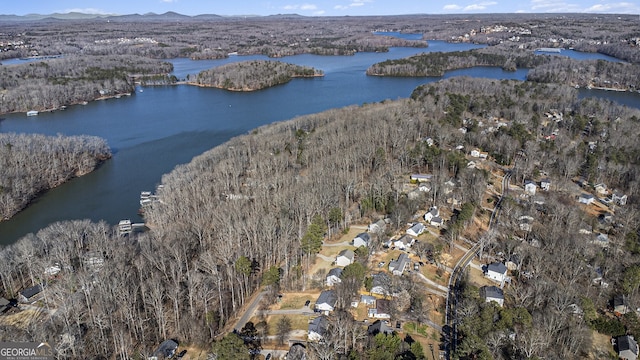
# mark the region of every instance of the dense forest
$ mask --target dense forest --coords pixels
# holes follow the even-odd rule
[[[550,358],[582,357],[589,346],[589,328],[608,329],[600,323],[614,321],[596,311],[581,319],[566,310],[576,302],[584,309],[606,309],[611,296],[624,292],[632,303],[639,303],[638,282],[632,270],[640,266],[631,254],[638,249],[638,218],[633,206],[616,208],[614,223],[600,223],[576,206],[572,177],[583,176],[593,183],[604,182],[628,194],[631,204],[639,198],[640,147],[626,139],[638,137],[640,112],[598,100],[577,98],[575,89],[568,86],[481,79],[457,78],[418,87],[410,99],[347,107],[263,127],[204,153],[164,176],[158,194],[161,201],[146,209],[145,216],[152,231],[139,236],[121,237],[105,224],[76,221],[55,224],[1,251],[3,295],[12,298],[18,290],[46,280],[48,289],[41,307],[56,310],[47,322],[31,322],[26,328],[3,324],[1,331],[24,340],[47,334],[62,358],[146,355],[166,337],[204,346],[218,336],[259,284],[282,289],[306,288],[304,264],[313,253],[303,239],[318,217],[330,228],[343,228],[379,213],[388,215],[394,228],[400,228],[428,203],[451,208],[446,199],[453,197],[482,213],[483,195],[489,181],[485,170],[468,167],[462,149],[481,148],[500,164],[512,165],[520,153],[513,178],[518,184],[543,172],[552,178],[558,191],[548,195],[542,209],[515,196],[505,202],[499,233],[486,237],[486,256],[493,259],[517,253],[523,259],[520,274],[506,290],[509,311],[486,310],[470,296],[459,310],[465,315],[457,358],[545,355]],[[431,193],[417,202],[408,198],[401,185],[413,171],[434,174]],[[366,343],[358,341],[330,349],[335,357],[350,353],[362,359],[375,359],[375,352],[362,350]],[[610,246],[603,248],[577,232],[585,222],[609,235]],[[534,230],[523,238],[516,221],[523,214],[536,215]],[[610,288],[594,286],[590,270],[598,267]],[[333,318],[341,329],[359,328],[353,320]],[[565,114],[561,121],[549,121],[546,114],[559,111]],[[633,318],[614,329],[634,329]],[[55,265],[61,269],[54,277],[44,271]],[[443,190],[449,180],[457,184],[452,193]],[[486,317],[505,319],[491,327]],[[410,293],[413,281],[399,283]],[[328,349],[310,349],[313,357]],[[547,131],[557,134],[551,141],[546,137]]]
[[[314,77],[323,76],[323,72],[310,67],[302,66],[276,61],[265,61],[256,60],[228,64],[200,72],[192,83],[201,86],[209,86],[234,91],[251,91],[258,90],[289,82],[292,78],[299,77]]]
[[[0,191],[0,221],[8,219],[28,205],[36,196],[42,192],[55,187],[74,177],[83,175],[92,171],[102,162],[111,157],[111,151],[103,139],[91,136],[50,136],[3,133],[0,136]]]
[[[30,110],[47,110],[58,109],[62,106],[134,92],[134,78],[161,74],[167,74],[172,71],[172,64],[137,56],[101,56],[71,55],[64,57],[42,61],[0,67],[0,113],[21,112],[26,112]]]

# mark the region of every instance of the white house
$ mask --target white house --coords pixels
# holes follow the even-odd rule
[[[480,295],[484,298],[487,303],[492,301],[497,303],[501,308],[504,304],[504,295],[503,290],[495,286],[485,286],[480,289]]]
[[[424,218],[425,221],[430,223],[431,221],[434,217],[438,217],[440,215],[439,212],[438,208],[435,206],[434,206],[430,208],[428,212],[425,213]]]
[[[495,262],[497,263],[492,263],[488,265],[486,269],[485,276],[492,280],[502,283],[506,280],[507,268],[503,263],[499,263]]]
[[[518,218],[520,230],[529,232],[532,230],[532,226],[534,219],[533,217],[527,215],[523,215]]]
[[[389,262],[389,270],[395,275],[399,276],[403,274],[407,267],[410,263],[410,259],[406,253],[402,253],[396,260],[393,260]]]
[[[410,179],[411,181],[420,182],[426,182],[431,181],[431,180],[433,177],[433,175],[429,174],[412,174],[410,175]]]
[[[372,287],[369,293],[381,295],[385,296],[390,294],[390,288],[392,280],[386,272],[380,272],[372,275],[373,280],[372,283]],[[365,302],[364,298],[362,302]]]
[[[416,223],[410,228],[406,231],[406,233],[412,236],[418,236],[421,234],[426,230],[425,226],[421,223]]]
[[[367,295],[361,295],[360,302],[364,303],[366,306],[370,306],[375,304],[376,300],[377,299],[373,296]]]
[[[349,265],[353,263],[355,254],[352,250],[346,249],[340,252],[337,256],[335,262],[337,266],[341,266],[343,267]]]
[[[369,225],[367,231],[373,233],[377,233],[386,229],[386,222],[382,219],[381,219],[376,222]]]
[[[327,317],[323,315],[317,317],[310,322],[308,326],[308,341],[319,341],[323,339],[327,332],[329,324]]]
[[[471,157],[478,158],[480,157],[480,150],[478,149],[473,149],[472,151],[471,149],[470,155]]]
[[[616,338],[616,344],[619,358],[626,360],[636,360],[638,357],[639,349],[638,345],[633,336],[629,335],[625,335]]]
[[[621,206],[626,205],[627,201],[627,195],[622,193],[622,192],[616,190],[616,191],[613,192],[611,196],[612,201],[616,203]]]
[[[582,193],[579,198],[579,202],[588,205],[593,203],[595,199],[594,195],[587,193]]]
[[[326,280],[326,285],[328,286],[332,286],[338,283],[341,283],[341,279],[340,277],[342,272],[342,268],[332,268],[327,275]]]
[[[368,316],[379,319],[391,319],[390,310],[390,301],[385,299],[377,299],[375,308],[368,308]]]
[[[525,193],[532,196],[535,195],[537,188],[537,186],[534,181],[528,180],[526,182],[525,180],[524,189]]]
[[[398,249],[403,250],[405,250],[409,248],[415,243],[415,239],[408,235],[405,235],[401,237],[402,238],[392,240],[392,244]]]
[[[540,185],[541,189],[546,190],[544,191],[549,191],[550,189],[551,181],[549,178],[545,178],[541,180]]]
[[[441,217],[437,216],[433,218],[432,218],[429,223],[432,226],[439,228],[443,225],[444,220]]]
[[[353,239],[353,245],[357,248],[361,246],[363,246],[368,247],[370,243],[371,239],[370,235],[368,233],[364,232],[359,234]]]
[[[315,309],[324,312],[327,316],[329,312],[334,310],[337,300],[336,293],[332,290],[326,290],[321,293],[316,301],[315,305]]]

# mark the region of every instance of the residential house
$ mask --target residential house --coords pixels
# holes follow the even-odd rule
[[[390,327],[383,321],[379,320],[376,320],[375,322],[368,326],[367,330],[368,334],[374,336],[380,333],[387,334],[392,334],[394,330]]]
[[[595,185],[594,184],[594,189],[598,195],[604,196],[608,194],[608,192],[606,184],[600,183]]]
[[[384,232],[386,229],[386,222],[382,219],[381,219],[376,222],[369,225],[367,231],[373,233]]]
[[[306,360],[307,358],[307,350],[304,344],[303,344],[299,342],[295,342],[289,349],[289,350],[286,355],[287,360]]]
[[[321,293],[316,301],[315,306],[315,310],[324,312],[326,316],[330,312],[334,310],[337,300],[337,296],[333,290],[326,290]]]
[[[418,187],[418,192],[429,192],[431,190],[431,186],[427,184],[423,183],[421,183]]]
[[[478,158],[480,157],[480,150],[478,149],[473,149],[472,151],[471,149],[470,155],[471,157]]]
[[[616,191],[613,192],[611,196],[612,201],[617,204],[622,206],[626,205],[627,201],[627,195],[622,193],[622,192],[616,190]]]
[[[375,305],[376,299],[374,296],[366,295],[361,295],[360,300],[360,302],[364,303],[366,306],[370,306]]]
[[[439,212],[438,208],[436,206],[432,206],[429,210],[429,211],[425,213],[424,218],[425,221],[429,223],[434,217],[438,217],[440,215]]]
[[[605,247],[608,246],[609,242],[608,234],[600,233],[593,239],[592,243]]]
[[[626,360],[636,360],[638,356],[639,350],[638,345],[633,336],[629,335],[623,335],[625,336],[620,336],[616,338],[616,344],[619,358]]]
[[[483,286],[480,290],[480,295],[484,298],[487,303],[492,301],[497,303],[501,308],[504,304],[504,295],[503,290],[495,286]]]
[[[549,191],[550,189],[551,184],[551,180],[548,178],[543,178],[540,183],[540,186],[542,190]]]
[[[309,323],[308,328],[308,341],[318,341],[322,340],[327,333],[328,328],[329,324],[327,317],[322,315],[315,318]]]
[[[593,203],[595,199],[594,195],[587,193],[582,193],[579,197],[579,202],[588,205]]]
[[[614,313],[621,315],[623,315],[631,311],[630,310],[630,309],[625,295],[616,295],[613,299],[613,305]]]
[[[365,232],[358,234],[353,240],[353,245],[357,248],[361,246],[369,247],[370,242],[371,238],[369,234]]]
[[[435,216],[437,217],[432,218],[429,223],[432,226],[439,228],[443,225],[444,220],[439,216]]]
[[[502,283],[506,280],[507,274],[507,270],[506,266],[502,263],[497,262],[489,264],[486,268],[485,276],[492,280]]]
[[[385,299],[378,299],[376,302],[376,307],[368,309],[368,316],[371,317],[381,319],[391,319],[390,310],[390,301]]]
[[[426,229],[426,227],[421,223],[416,223],[410,228],[406,231],[406,233],[412,236],[418,236],[423,233]]]
[[[343,269],[341,268],[332,268],[328,273],[326,279],[326,285],[328,286],[332,286],[338,283],[341,283],[341,276]]]
[[[343,267],[352,264],[354,261],[354,257],[355,255],[353,251],[349,249],[345,249],[340,252],[337,256],[335,262],[337,266],[341,266]]]
[[[533,181],[529,180],[526,180],[524,186],[524,190],[527,195],[531,195],[531,196],[535,195],[537,189],[537,185]]]
[[[392,240],[392,245],[401,250],[405,250],[409,248],[415,243],[415,239],[409,235],[405,235],[401,237],[402,238]]]
[[[373,280],[372,281],[372,287],[370,291],[373,294],[387,296],[390,294],[391,284],[392,281],[388,274],[384,272],[380,272],[372,275]]]
[[[521,216],[518,218],[520,230],[529,232],[532,230],[532,226],[534,219],[534,218],[530,216],[524,215],[525,216]]]
[[[433,175],[429,174],[411,174],[410,176],[410,180],[416,182],[426,182],[431,181],[431,180],[433,177]]]
[[[409,256],[405,253],[403,253],[395,260],[390,261],[389,266],[389,270],[395,275],[399,276],[403,274],[410,262]]]
[[[45,284],[38,284],[36,285],[28,288],[19,293],[18,300],[23,303],[31,303],[37,301],[39,298],[41,293],[44,289]]]
[[[360,302],[360,298],[356,296],[357,297],[352,297],[351,302],[351,307],[357,308]]]
[[[158,348],[154,351],[153,356],[156,359],[168,359],[172,358],[175,354],[178,347],[178,343],[174,340],[169,339],[162,342]]]
[[[509,257],[509,258],[505,263],[505,267],[506,265],[507,269],[512,271],[516,270],[520,270],[520,269],[522,262],[520,257],[518,254],[514,254]]]

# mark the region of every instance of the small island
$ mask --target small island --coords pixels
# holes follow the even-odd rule
[[[278,61],[258,60],[254,60],[228,64],[200,72],[197,76],[195,80],[189,83],[193,85],[208,87],[214,87],[234,91],[255,91],[289,82],[292,78],[301,77],[316,77],[325,76],[322,71],[310,67],[291,64]]]

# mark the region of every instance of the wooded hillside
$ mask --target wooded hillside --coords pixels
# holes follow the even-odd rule
[[[0,113],[21,112],[58,109],[62,106],[94,100],[102,97],[134,92],[134,83],[133,76],[166,74],[172,71],[172,64],[136,56],[102,56],[70,55],[60,58],[0,67]]]
[[[104,139],[91,136],[51,136],[20,134],[0,133],[0,194],[0,220],[6,220],[25,207],[40,193],[57,186],[74,177],[83,175],[92,171],[103,161],[111,157],[111,152]]]
[[[2,250],[0,257],[13,260],[0,262],[4,296],[12,297],[22,289],[47,279],[49,289],[44,303],[58,311],[48,322],[32,323],[28,329],[5,325],[0,330],[18,340],[46,335],[64,356],[122,356],[145,355],[165,338],[177,338],[187,343],[210,344],[262,281],[286,290],[304,288],[305,259],[312,255],[303,239],[314,218],[325,219],[329,228],[340,229],[373,214],[387,214],[394,229],[402,228],[425,204],[445,205],[450,196],[463,203],[480,205],[487,185],[486,172],[468,167],[464,154],[455,147],[480,147],[502,164],[512,164],[517,153],[526,152],[513,177],[518,183],[544,170],[563,188],[577,175],[615,186],[629,195],[630,203],[638,200],[640,162],[638,145],[625,140],[639,135],[640,112],[600,101],[576,99],[576,90],[567,86],[480,79],[458,78],[422,86],[414,91],[411,99],[348,107],[263,127],[207,152],[164,176],[158,194],[161,201],[146,209],[145,217],[153,230],[136,238],[119,237],[104,224],[81,222],[57,223]],[[587,328],[592,325],[558,313],[565,305],[586,298],[602,309],[617,287],[605,291],[591,286],[590,273],[579,269],[598,266],[606,269],[605,278],[612,284],[623,283],[624,268],[638,262],[626,252],[608,252],[573,234],[583,221],[593,221],[579,210],[570,194],[551,195],[541,218],[545,225],[534,230],[541,248],[515,240],[518,216],[533,209],[515,199],[506,201],[500,236],[487,239],[486,252],[491,255],[518,252],[524,261],[522,271],[532,271],[537,277],[516,282],[509,300],[522,307],[521,318],[505,321],[501,330],[515,331],[517,354],[528,351],[526,340],[545,335],[540,346],[530,353],[566,355],[588,345]],[[433,173],[432,192],[419,200],[410,200],[401,188],[412,172]],[[636,232],[639,219],[631,206],[615,212],[627,230],[610,232],[609,240],[621,248],[625,246],[625,232]],[[472,336],[461,333],[470,346],[460,348],[501,352],[506,343],[498,342],[493,348],[475,347],[473,341],[489,342],[484,336],[499,336],[490,329]],[[543,121],[555,109],[563,109],[565,116],[560,123]],[[58,263],[62,269],[56,277],[49,277],[44,270]],[[449,179],[458,184],[451,194],[442,190]],[[479,308],[470,305],[463,309],[471,320]],[[597,151],[588,151],[587,143],[599,138]],[[557,130],[555,140],[544,140],[545,131]],[[53,342],[61,334],[69,334],[64,341]],[[435,142],[431,147],[424,139],[428,137]]]

